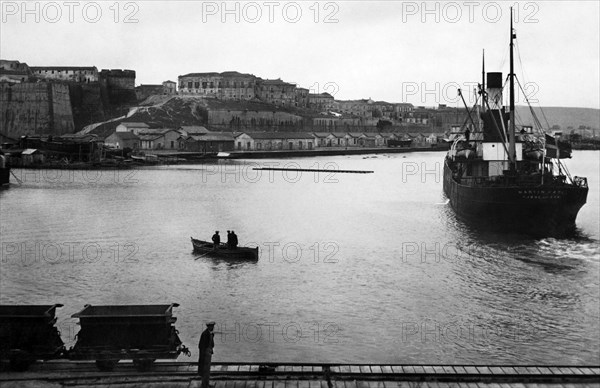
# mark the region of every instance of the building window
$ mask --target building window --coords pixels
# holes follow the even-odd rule
[[[202,82],[202,88],[205,89],[207,88],[207,84],[209,83],[206,82]]]

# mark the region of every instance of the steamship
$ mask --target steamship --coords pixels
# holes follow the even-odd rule
[[[445,158],[443,188],[451,206],[458,217],[472,224],[540,236],[566,236],[576,232],[576,218],[579,211],[586,202],[588,191],[587,178],[571,176],[561,160],[572,156],[569,143],[561,142],[558,135],[553,137],[545,133],[532,108],[531,111],[537,128],[523,126],[517,131],[515,120],[515,82],[520,83],[514,72],[513,48],[516,37],[511,17],[510,42],[509,105],[508,110],[503,105],[503,74],[498,72],[485,73],[485,59],[483,59],[482,82],[479,86],[478,96],[474,106],[469,109],[459,89],[459,94],[469,114],[461,135],[456,138]]]

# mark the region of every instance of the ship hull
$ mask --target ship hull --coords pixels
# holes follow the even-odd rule
[[[518,232],[539,236],[548,236],[559,237],[571,235],[576,232],[576,221],[577,215],[582,206],[586,203],[588,188],[565,183],[547,185],[529,186],[482,187],[459,184],[454,178],[446,160],[444,168],[444,192],[448,199],[451,206],[458,217],[476,225],[485,228]]]

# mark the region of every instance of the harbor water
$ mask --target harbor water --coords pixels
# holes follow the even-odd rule
[[[197,358],[197,344],[205,321],[217,321],[213,361],[353,362],[357,363],[598,364],[600,360],[600,192],[599,151],[575,151],[566,164],[573,175],[587,176],[590,188],[588,200],[577,217],[578,235],[564,240],[474,229],[455,217],[442,191],[443,152],[340,156],[270,160],[229,160],[196,165],[174,165],[135,170],[82,171],[17,169],[10,188],[0,190],[0,229],[1,235],[0,304],[65,304],[57,312],[57,324],[68,347],[74,345],[79,327],[72,315],[88,304],[181,304],[174,310],[181,339],[192,351],[192,361]],[[228,262],[192,253],[191,236],[209,241],[216,229],[225,240],[227,229],[236,231],[241,245],[261,248],[258,262]],[[271,167],[374,171],[367,174],[254,170],[258,167]]]

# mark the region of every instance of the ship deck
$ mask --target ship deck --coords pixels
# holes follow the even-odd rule
[[[215,388],[380,388],[403,387],[538,387],[542,386],[559,387],[600,387],[600,366],[527,366],[505,365],[387,365],[363,364],[251,363],[213,363],[211,370],[211,386]],[[190,362],[158,362],[147,372],[138,372],[131,362],[120,362],[112,372],[99,372],[93,362],[51,361],[35,363],[27,372],[0,372],[0,384],[3,388],[30,387],[42,388],[51,387],[123,387],[127,388],[142,387],[200,387],[201,381],[197,373],[197,364]],[[259,364],[271,367],[265,372],[259,370]]]

